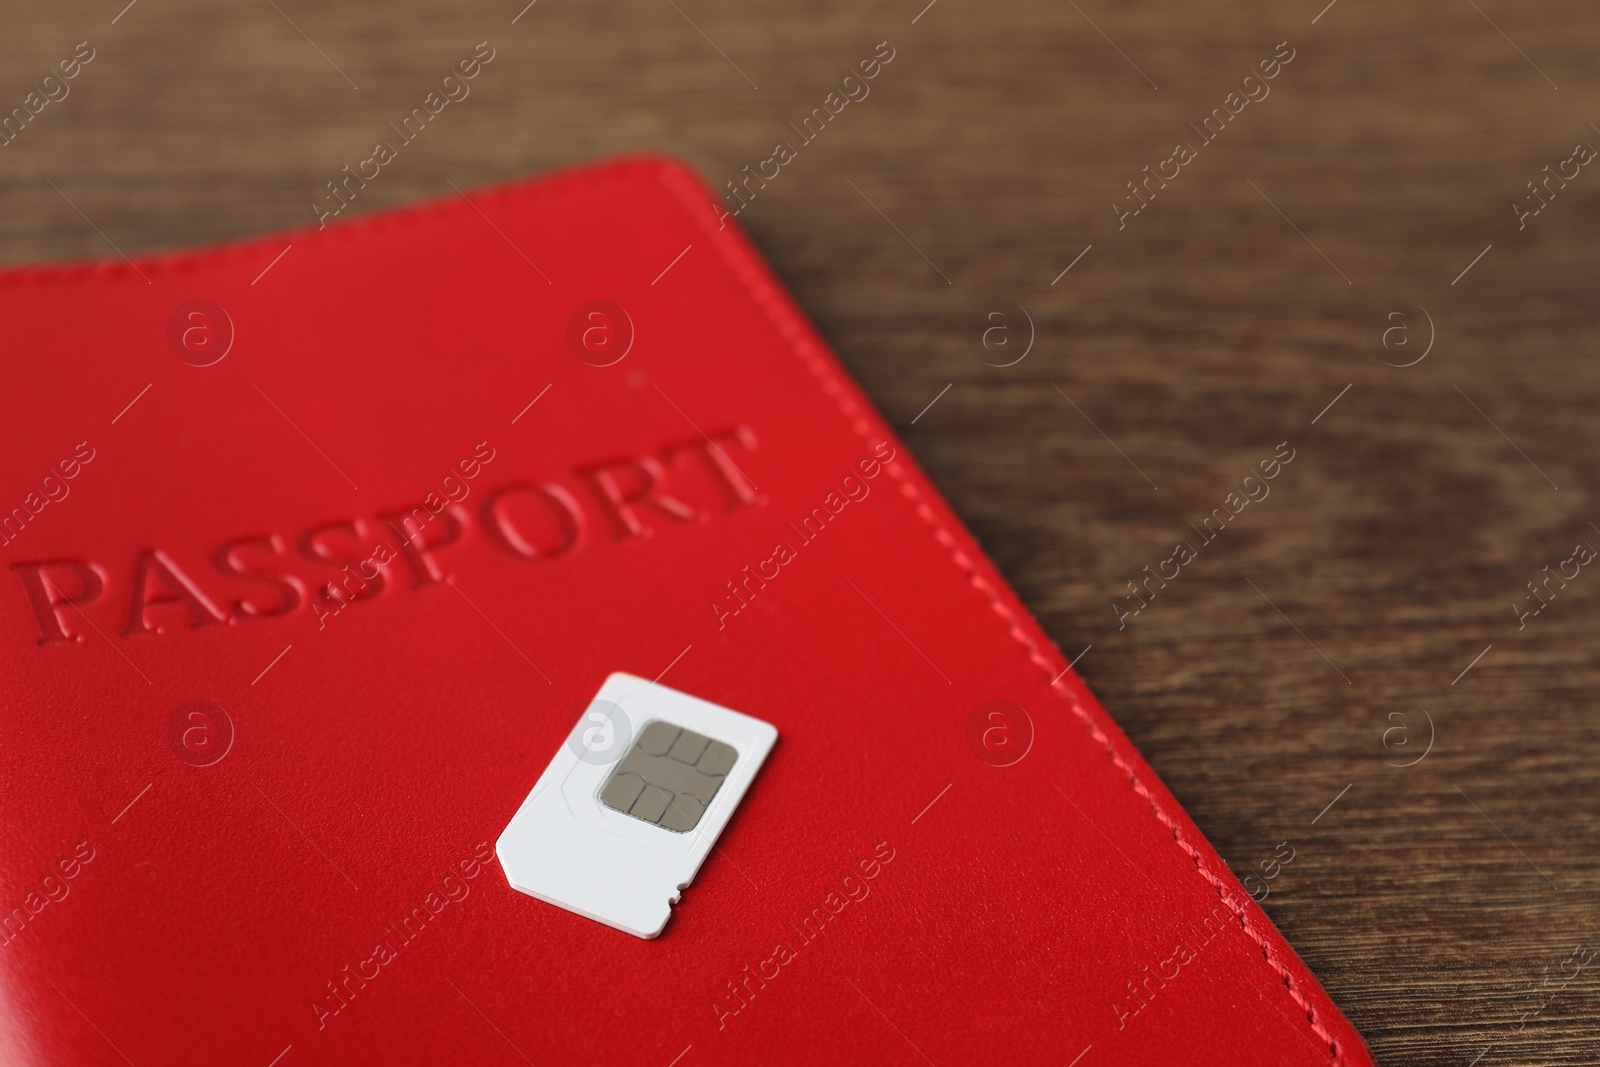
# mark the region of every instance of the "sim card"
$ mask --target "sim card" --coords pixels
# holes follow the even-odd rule
[[[645,939],[660,935],[682,890],[692,881],[777,739],[777,729],[763,721],[619,671],[609,676],[496,843],[497,855],[513,889]]]

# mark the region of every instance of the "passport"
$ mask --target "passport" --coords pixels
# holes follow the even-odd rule
[[[0,647],[4,832],[0,847],[0,1061],[17,1065],[475,1063],[704,1065],[741,1063],[1370,1064],[1358,1035],[1052,644],[711,193],[680,163],[635,156],[344,222],[190,252],[0,272],[12,385],[0,395]],[[653,941],[513,889],[493,846],[607,678],[620,673],[771,724],[777,740]],[[602,799],[645,840],[697,824],[665,815],[666,793],[697,777],[649,765],[652,811],[639,813],[645,778]],[[719,775],[740,755],[713,746],[715,729],[681,721],[661,737],[713,755]]]

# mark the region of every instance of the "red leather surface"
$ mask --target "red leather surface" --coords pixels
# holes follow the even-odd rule
[[[0,1060],[9,1064],[624,1063],[691,1066],[725,1063],[1369,1064],[1361,1041],[1025,611],[743,239],[689,174],[668,161],[633,159],[334,226],[188,254],[0,274],[9,350],[0,509],[25,508],[0,545],[4,843],[0,843]],[[631,937],[510,890],[485,844],[495,839],[608,672],[658,676],[665,683],[776,724],[779,744],[659,941]],[[200,298],[225,309],[235,334],[225,359],[200,368],[176,358],[167,341],[173,310]],[[567,339],[573,310],[597,299],[625,308],[635,331],[627,356],[605,368],[577,358]],[[969,720],[992,699],[1024,707],[1036,736],[1020,763],[994,767],[968,745]],[[365,594],[333,613],[315,590],[382,544],[391,556]],[[428,502],[444,510],[425,524],[426,555],[408,556],[379,517]],[[189,701],[219,705],[233,730],[224,758],[222,718],[186,719]],[[818,507],[827,522],[807,541],[794,528]]]

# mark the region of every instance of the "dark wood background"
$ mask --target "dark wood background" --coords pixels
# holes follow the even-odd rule
[[[681,155],[718,186],[760,160],[882,40],[896,52],[871,87],[761,193],[740,220],[1048,629],[1098,693],[1236,871],[1259,868],[1286,841],[1296,857],[1269,882],[1264,905],[1387,1065],[1579,1064],[1600,1060],[1600,963],[1571,974],[1574,948],[1598,949],[1595,611],[1600,577],[1585,569],[1519,629],[1528,580],[1600,540],[1595,494],[1595,277],[1600,168],[1584,167],[1521,232],[1510,204],[1583,141],[1600,149],[1600,18],[1577,0],[1530,6],[1495,0],[1216,2],[975,3],[970,0],[738,4],[719,0],[538,1],[513,24],[523,0],[324,5],[295,0],[73,2],[6,6],[0,25],[0,103],[8,110],[80,39],[97,50],[91,65],[1,154],[3,258],[14,263],[162,250],[305,224],[322,183],[358,160],[480,40],[497,58],[351,209],[353,214],[638,148]],[[1127,581],[1158,562],[1285,440],[1295,461],[1124,630],[1111,607]],[[1154,166],[1284,40],[1296,58],[1120,232],[1110,206],[1146,163]],[[1385,351],[1372,324],[1394,310],[1414,344]],[[1007,313],[1010,348],[983,348],[990,312]]]

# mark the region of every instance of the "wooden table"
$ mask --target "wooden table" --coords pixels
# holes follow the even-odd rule
[[[357,160],[482,40],[496,52],[471,89],[364,192],[351,214],[633,149],[682,155],[720,187],[791,141],[797,152],[740,215],[780,273],[1052,634],[1099,694],[1236,871],[1252,870],[1266,908],[1387,1064],[1577,1064],[1600,1058],[1600,965],[1566,980],[1574,948],[1599,949],[1595,608],[1600,578],[1572,559],[1580,542],[1596,546],[1594,280],[1600,172],[1574,157],[1575,144],[1600,145],[1594,96],[1600,20],[1576,0],[1523,9],[1500,0],[1363,3],[1009,3],[741,4],[703,0],[603,4],[499,2],[319,6],[300,0],[72,2],[11,10],[0,43],[6,109],[84,39],[95,56],[1,153],[8,209],[0,218],[11,262],[155,251],[303,224],[323,183]],[[894,58],[808,143],[793,128],[886,40]],[[1179,541],[1195,553],[1138,611],[1126,582],[1166,569]],[[1269,483],[1245,478],[1276,451],[1294,456]],[[1528,582],[1563,569],[1536,616]],[[1259,866],[1291,848],[1295,859],[1265,882]]]

